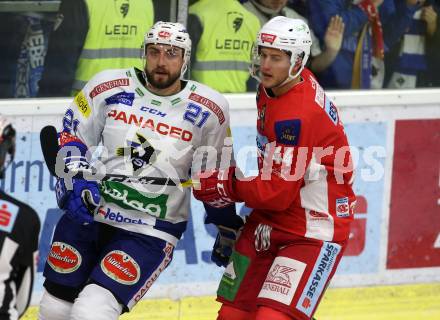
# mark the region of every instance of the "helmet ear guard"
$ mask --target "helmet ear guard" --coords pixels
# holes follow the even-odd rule
[[[300,19],[292,19],[281,16],[277,16],[268,21],[261,29],[257,36],[257,38],[251,51],[252,53],[250,71],[251,76],[255,78],[257,81],[261,81],[259,76],[260,66],[260,48],[263,47],[278,49],[284,51],[290,55],[290,62],[289,75],[281,85],[285,84],[286,82],[299,76],[306,64],[310,55],[310,48],[312,43],[310,30],[306,23]],[[299,59],[301,62],[301,66],[297,72],[292,76],[292,72]]]
[[[186,29],[183,25],[179,23],[167,22],[160,21],[155,23],[151,29],[145,34],[144,39],[143,48],[141,56],[144,62],[144,67],[146,62],[145,55],[145,50],[149,44],[163,44],[173,46],[184,49],[183,58],[183,62],[181,70],[181,79],[182,79],[187,69],[188,65],[190,61],[191,53],[191,40],[189,35]]]

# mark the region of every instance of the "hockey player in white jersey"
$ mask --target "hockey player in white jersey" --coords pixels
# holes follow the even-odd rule
[[[143,51],[144,70],[131,69],[103,71],[91,79],[77,95],[66,111],[59,134],[60,150],[74,146],[79,153],[65,153],[64,161],[69,169],[97,166],[105,168],[106,172],[139,177],[149,176],[169,178],[178,185],[148,185],[125,179],[98,182],[76,178],[59,178],[56,187],[58,205],[65,211],[56,228],[44,271],[45,289],[40,305],[39,318],[43,320],[76,319],[112,320],[118,318],[120,314],[131,310],[171,261],[174,248],[186,227],[190,206],[190,190],[179,185],[178,181],[189,179],[191,168],[197,173],[201,165],[213,168],[219,166],[219,158],[229,131],[229,113],[227,101],[221,94],[200,83],[182,80],[189,62],[191,51],[191,41],[183,25],[177,23],[157,22],[145,36]],[[241,218],[235,214],[235,206],[218,209],[211,208],[208,200],[206,221],[216,224],[220,230],[211,258],[219,265],[226,264],[236,232],[243,224]],[[100,142],[102,146],[98,163],[91,164],[90,154]]]

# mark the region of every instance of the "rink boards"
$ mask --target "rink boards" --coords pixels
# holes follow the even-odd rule
[[[359,198],[349,245],[331,287],[349,287],[440,282],[440,90],[419,90],[414,91],[391,91],[329,92],[330,96],[337,106],[355,156],[356,170],[355,192]],[[57,207],[53,190],[54,181],[45,167],[39,144],[39,131],[44,125],[58,123],[70,99],[29,99],[25,100],[0,100],[0,112],[12,118],[18,131],[16,156],[13,164],[8,170],[2,186],[14,196],[27,202],[38,211],[42,224],[37,282],[34,291],[34,302],[39,298],[42,288],[41,272],[45,261],[54,227],[61,214]],[[209,257],[215,234],[214,228],[203,224],[202,205],[193,199],[190,222],[187,231],[175,250],[174,261],[146,296],[150,298],[179,298],[193,296],[213,295],[223,271],[210,263]],[[231,123],[237,161],[240,167],[250,175],[256,169],[255,129],[256,115],[254,94],[226,95],[231,104]],[[245,213],[250,210],[238,204],[239,211]]]

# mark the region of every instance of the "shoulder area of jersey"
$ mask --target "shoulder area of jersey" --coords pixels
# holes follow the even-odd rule
[[[329,119],[335,126],[341,125],[338,109],[334,103],[331,99],[325,92],[314,76],[309,70],[305,69],[306,72],[300,74],[308,84],[306,86],[307,90],[306,95],[306,101],[308,101],[308,106],[310,106],[311,115],[315,115],[319,117],[325,117]]]
[[[89,83],[91,83],[95,84],[101,82],[118,79],[119,78],[131,78],[135,76],[134,72],[132,68],[126,68],[124,69],[107,69],[99,72],[94,75],[89,81]]]
[[[196,95],[203,97],[201,98],[206,98],[214,102],[218,105],[223,109],[228,109],[229,107],[229,103],[225,96],[216,90],[204,84],[192,80],[188,80],[186,85],[189,90],[191,92],[189,96],[190,99],[195,100],[191,98],[195,96]]]
[[[323,109],[325,92],[322,86],[321,86],[312,72],[306,68],[303,68],[305,69],[301,72],[301,76],[304,82],[304,87],[303,85],[305,97],[312,99],[321,109],[322,107]]]
[[[99,72],[92,77],[88,82],[88,86],[90,90],[97,86],[97,85],[104,84],[111,86],[111,84],[115,85],[126,86],[130,85],[130,83],[133,83],[133,79],[136,75],[132,68],[126,69],[109,69]]]
[[[96,74],[88,81],[87,85],[83,88],[84,94],[88,95],[92,99],[101,94],[102,93],[115,94],[114,90],[110,90],[119,88],[122,91],[132,91],[136,85],[136,81],[134,79],[136,75],[134,70],[130,68],[131,69],[110,69],[102,71]],[[130,86],[133,89],[127,90]]]

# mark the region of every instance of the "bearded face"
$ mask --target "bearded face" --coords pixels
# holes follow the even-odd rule
[[[163,89],[167,88],[177,81],[180,77],[183,63],[183,49],[168,45],[156,44],[152,44],[147,46],[145,55],[146,59],[146,64],[144,70],[149,84],[158,89]]]

